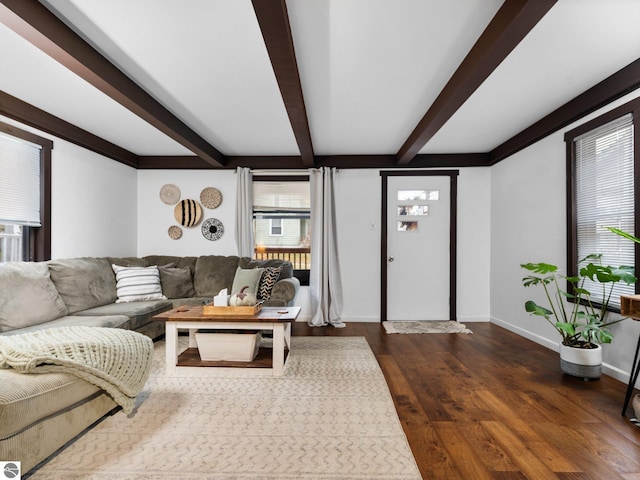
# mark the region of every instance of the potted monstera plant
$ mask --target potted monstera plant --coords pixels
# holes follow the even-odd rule
[[[609,304],[614,285],[620,282],[631,284],[635,283],[634,268],[630,266],[606,266],[602,264],[602,256],[598,254],[590,254],[579,262],[579,272],[577,276],[569,276],[562,274],[557,266],[546,263],[529,263],[520,265],[530,273],[522,279],[524,287],[537,286],[543,288],[547,301],[547,305],[539,305],[532,300],[525,301],[525,310],[531,314],[542,317],[554,327],[562,338],[560,349],[561,370],[565,373],[588,380],[599,378],[601,374],[602,354],[601,344],[611,343],[613,336],[608,327],[625,319],[619,318],[609,321]],[[587,282],[593,288],[598,288],[602,300],[597,303],[591,299],[592,293],[587,287]]]

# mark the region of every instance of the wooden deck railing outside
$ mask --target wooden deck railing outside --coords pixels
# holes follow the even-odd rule
[[[258,260],[278,259],[290,261],[293,265],[295,270],[310,270],[310,247],[256,247],[255,250],[254,258]]]

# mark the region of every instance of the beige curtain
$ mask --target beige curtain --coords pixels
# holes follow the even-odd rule
[[[310,281],[311,318],[308,324],[312,326],[322,326],[331,325],[335,327],[344,327],[341,317],[343,301],[341,280],[337,247],[337,240],[335,222],[334,189],[334,183],[336,172],[335,168],[324,167],[319,169],[310,169],[309,173],[310,181],[311,207],[311,258]]]
[[[238,167],[236,172],[237,178],[236,222],[235,237],[239,256],[252,258],[254,253],[253,220],[253,199],[252,176],[251,169],[244,167]]]

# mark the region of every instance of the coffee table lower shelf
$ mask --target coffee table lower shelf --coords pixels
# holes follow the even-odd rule
[[[241,368],[273,368],[273,352],[271,348],[260,347],[258,352],[254,360],[245,362],[241,361],[207,361],[201,360],[199,352],[197,348],[191,347],[182,352],[178,357],[177,366],[180,367],[218,367]],[[289,353],[288,349],[284,351],[285,357],[285,362]]]

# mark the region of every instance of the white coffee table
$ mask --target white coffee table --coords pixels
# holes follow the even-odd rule
[[[237,368],[246,368],[251,370],[251,376],[280,376],[284,373],[285,357],[285,349],[290,349],[291,325],[299,315],[301,307],[263,307],[256,315],[238,316],[233,315],[225,316],[204,315],[202,306],[183,306],[159,314],[153,317],[156,321],[165,321],[166,359],[166,375],[204,375],[209,372],[217,374],[237,374]],[[202,361],[192,353],[197,347],[193,333],[198,329],[235,330],[271,330],[273,334],[273,341],[271,365],[262,367],[248,362],[218,362]],[[184,352],[180,352],[178,346],[178,330],[189,330],[189,348]]]

